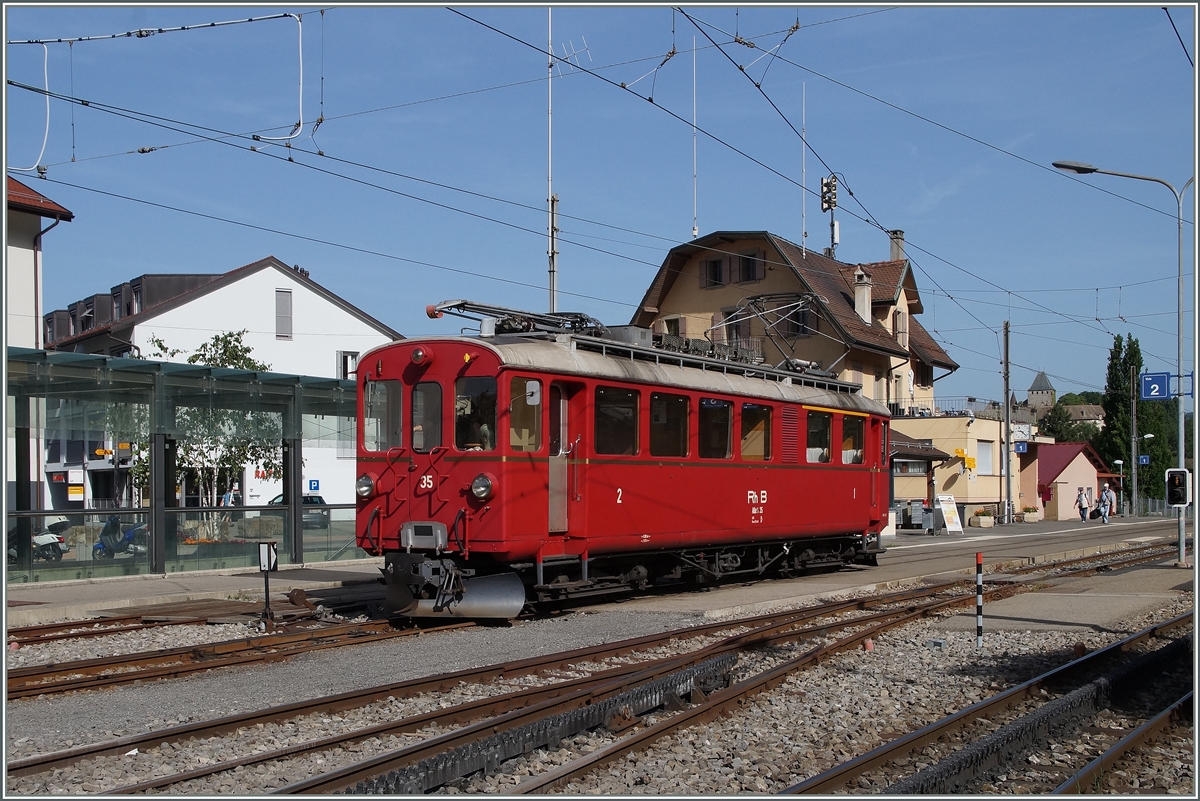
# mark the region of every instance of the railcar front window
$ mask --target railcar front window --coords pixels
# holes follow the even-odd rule
[[[742,406],[741,453],[743,459],[751,461],[766,461],[771,459],[771,436],[772,408],[761,404],[744,403]]]
[[[412,394],[412,444],[415,451],[428,452],[442,445],[442,392],[440,384],[433,382],[424,382],[414,386]]]
[[[701,397],[700,402],[699,421],[699,457],[709,459],[722,459],[731,457],[732,412],[733,403],[729,401]]]
[[[455,448],[461,451],[493,451],[496,445],[497,380],[490,376],[458,378],[455,385]]]
[[[600,386],[595,389],[595,449],[597,454],[635,455],[638,451],[638,408],[640,393],[636,391],[613,387]]]
[[[402,445],[401,409],[402,405],[402,383],[397,380],[387,379],[365,382],[363,391],[362,430],[364,449],[371,451],[385,451]]]
[[[830,459],[832,413],[828,413],[809,410],[807,414],[807,463],[828,463]]]
[[[652,393],[650,403],[650,454],[654,456],[677,457],[688,456],[689,397],[664,393]]]
[[[541,382],[524,377],[519,376],[511,378],[510,387],[510,396],[511,400],[509,417],[510,435],[510,446],[514,452],[540,452],[542,441],[542,422],[541,405],[532,405],[532,401],[541,400]]]
[[[856,416],[845,415],[842,419],[842,464],[862,464],[864,456],[864,418]]]

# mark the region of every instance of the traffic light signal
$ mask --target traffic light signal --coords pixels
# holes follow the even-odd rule
[[[1186,507],[1190,505],[1192,498],[1192,491],[1191,476],[1188,470],[1181,468],[1173,468],[1166,471],[1166,493],[1167,503],[1173,507]]]
[[[836,199],[837,183],[836,176],[831,176],[821,179],[821,208],[823,212],[833,210],[837,205]]]

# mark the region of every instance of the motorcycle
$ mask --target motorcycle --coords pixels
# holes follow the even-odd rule
[[[33,559],[57,562],[62,560],[64,554],[70,551],[72,546],[66,544],[65,538],[62,533],[71,525],[68,519],[62,516],[54,516],[46,519],[47,528],[33,535],[32,540],[32,553]]]
[[[114,558],[118,554],[128,554],[134,557],[148,555],[147,539],[148,535],[147,525],[143,523],[134,525],[122,532],[120,518],[115,515],[110,517],[101,531],[97,542],[93,547],[93,560]]]
[[[54,562],[61,561],[64,554],[70,551],[72,546],[66,544],[63,532],[70,527],[70,522],[66,517],[60,516],[46,517],[47,527],[33,534],[31,542],[31,553],[32,559]],[[17,561],[17,530],[14,528],[8,532],[7,543],[7,562],[14,565]]]

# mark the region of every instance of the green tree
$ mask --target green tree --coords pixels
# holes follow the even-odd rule
[[[1173,465],[1175,434],[1175,400],[1161,401],[1141,401],[1137,376],[1143,371],[1143,360],[1138,340],[1126,333],[1125,341],[1115,335],[1108,363],[1106,382],[1102,403],[1105,414],[1105,427],[1090,441],[1101,457],[1111,467],[1118,458],[1128,466],[1126,473],[1138,470],[1139,492],[1147,497],[1162,498],[1166,492],[1162,478],[1167,468]],[[1132,411],[1135,407],[1137,417],[1138,453],[1150,456],[1150,465],[1135,465],[1131,459]],[[1153,438],[1145,439],[1146,434],[1153,434]]]
[[[1087,391],[1079,393],[1066,393],[1058,398],[1058,402],[1067,405],[1098,405],[1102,404],[1103,398],[1103,393],[1094,391]]]

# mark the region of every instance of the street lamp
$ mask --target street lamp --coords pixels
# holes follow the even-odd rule
[[[1125,517],[1125,497],[1124,493],[1125,489],[1123,471],[1124,460],[1117,459],[1113,462],[1119,467],[1120,479],[1120,484],[1121,492],[1120,496],[1121,506],[1121,516]]]
[[[1055,161],[1052,166],[1062,170],[1082,175],[1096,173],[1159,183],[1167,187],[1177,199],[1178,255],[1177,348],[1176,392],[1177,404],[1177,464],[1179,468],[1185,468],[1185,417],[1182,391],[1184,339],[1184,272],[1183,267],[1184,249],[1182,207],[1182,197],[1195,178],[1190,176],[1179,192],[1168,182],[1159,178],[1100,169],[1085,163],[1069,161]],[[1178,563],[1186,563],[1184,508],[1179,508],[1178,513]]]

